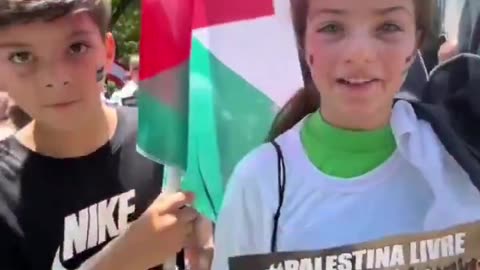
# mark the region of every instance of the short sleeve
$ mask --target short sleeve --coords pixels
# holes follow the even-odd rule
[[[215,249],[212,270],[229,270],[228,263],[229,258],[242,255],[255,254],[269,252],[272,231],[274,210],[272,206],[276,204],[275,193],[276,186],[270,186],[269,176],[265,172],[270,170],[264,170],[265,163],[264,159],[265,155],[265,151],[273,152],[273,147],[269,146],[262,146],[242,160],[236,167],[228,183],[222,209],[217,220],[215,232]],[[268,163],[277,164],[272,159]],[[277,158],[273,156],[266,154],[272,158]]]

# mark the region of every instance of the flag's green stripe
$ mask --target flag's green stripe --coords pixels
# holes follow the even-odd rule
[[[221,205],[224,191],[224,184],[222,180],[220,159],[218,145],[217,132],[216,134],[215,108],[213,105],[213,96],[214,90],[209,80],[201,80],[209,77],[204,77],[195,71],[195,65],[192,61],[191,80],[192,84],[190,110],[191,110],[190,119],[191,136],[188,162],[190,171],[187,171],[187,176],[184,187],[187,188],[193,183],[198,185],[196,189],[203,197],[198,201],[203,203],[198,205],[198,210],[210,218],[215,218]],[[202,51],[194,50],[191,55],[198,61],[209,61],[209,58],[201,58],[206,55]],[[196,178],[189,178],[192,172],[199,174]],[[202,68],[202,74],[209,74],[208,70]],[[208,191],[208,193],[201,193],[202,189]],[[195,179],[195,182],[189,181]]]
[[[208,212],[209,203],[207,194],[202,194],[197,206],[202,213],[210,217],[214,215],[220,208],[226,182],[236,164],[246,153],[263,142],[267,134],[274,116],[276,106],[268,97],[222,63],[205,47],[198,40],[194,39],[190,64],[190,93],[191,97],[190,110],[190,132],[195,135],[196,140],[191,140],[191,149],[189,149],[189,169],[183,187],[200,192],[203,186],[194,186],[205,184],[215,207]],[[194,163],[199,165],[201,169],[191,167]],[[192,154],[194,148],[196,153]]]
[[[215,121],[222,166],[221,167],[224,180],[230,175],[234,167],[243,156],[253,148],[257,146],[265,140],[277,108],[272,100],[265,95],[261,90],[255,87],[230,68],[224,64],[197,40],[193,41],[193,51],[203,52],[202,62],[192,58],[191,72],[198,70],[198,74],[202,74],[202,71],[210,71],[204,76],[210,80],[213,91],[213,105],[215,109]],[[244,56],[247,58],[255,59],[255,56]],[[196,85],[192,79],[192,89]],[[255,68],[254,60],[251,68]],[[208,150],[203,153],[208,156]],[[204,60],[209,58],[209,62]]]
[[[188,118],[186,114],[178,111],[173,108],[162,103],[145,89],[140,89],[137,96],[138,102],[139,116],[137,142],[139,152],[151,159],[157,162],[172,166],[179,167],[186,170],[187,132],[188,132],[187,125]]]
[[[189,190],[196,192],[196,201],[195,206],[199,212],[210,219],[215,220],[223,198],[224,188],[224,184],[222,180],[220,159],[216,129],[214,98],[213,95],[214,91],[211,78],[210,65],[211,58],[207,51],[196,48],[194,43],[192,50],[190,65],[190,100],[189,107],[190,111],[189,126],[189,143],[188,166],[187,174],[182,184],[182,189]],[[205,156],[205,151],[209,152]]]
[[[188,116],[174,108],[163,103],[147,91],[140,91],[138,98],[139,108],[139,125],[138,142],[139,150],[148,157],[159,162],[178,167],[186,168],[186,175],[182,183],[182,188],[196,193],[195,207],[205,216],[214,220],[220,208],[226,182],[236,164],[246,153],[263,142],[270,127],[276,108],[274,104],[267,96],[221,62],[197,40],[193,40],[192,53],[190,63],[190,88],[189,111]],[[188,167],[185,155],[188,148]],[[186,89],[175,89],[182,92]]]

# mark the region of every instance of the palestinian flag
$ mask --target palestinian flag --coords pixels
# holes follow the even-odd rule
[[[142,0],[141,67],[141,93],[139,99],[140,114],[138,143],[140,151],[152,159],[185,169],[187,174],[181,184],[184,189],[194,191],[197,196],[196,208],[209,218],[214,219],[221,204],[225,184],[236,163],[249,151],[264,141],[276,112],[303,83],[290,14],[289,0],[229,0],[227,5],[224,0]],[[193,14],[188,21],[189,11]]]
[[[191,31],[193,8],[193,0],[142,0],[141,10],[140,71],[140,89],[138,98],[139,116],[138,149],[141,153],[157,162],[172,166],[177,166],[182,169],[186,169],[186,165],[188,125],[188,63],[191,41]]]

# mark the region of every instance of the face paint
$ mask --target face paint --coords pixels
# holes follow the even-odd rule
[[[96,80],[97,82],[101,82],[104,78],[104,68],[103,66],[101,67],[98,69],[97,68],[96,75]]]

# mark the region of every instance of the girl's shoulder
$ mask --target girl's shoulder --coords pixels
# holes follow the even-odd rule
[[[240,176],[255,176],[255,178],[276,175],[277,173],[278,160],[279,156],[272,142],[266,142],[255,148],[242,158],[235,168],[233,175]],[[276,138],[275,141],[278,144],[285,159],[289,156],[291,156],[298,146],[296,141],[298,140],[299,134],[298,129],[294,127]]]

